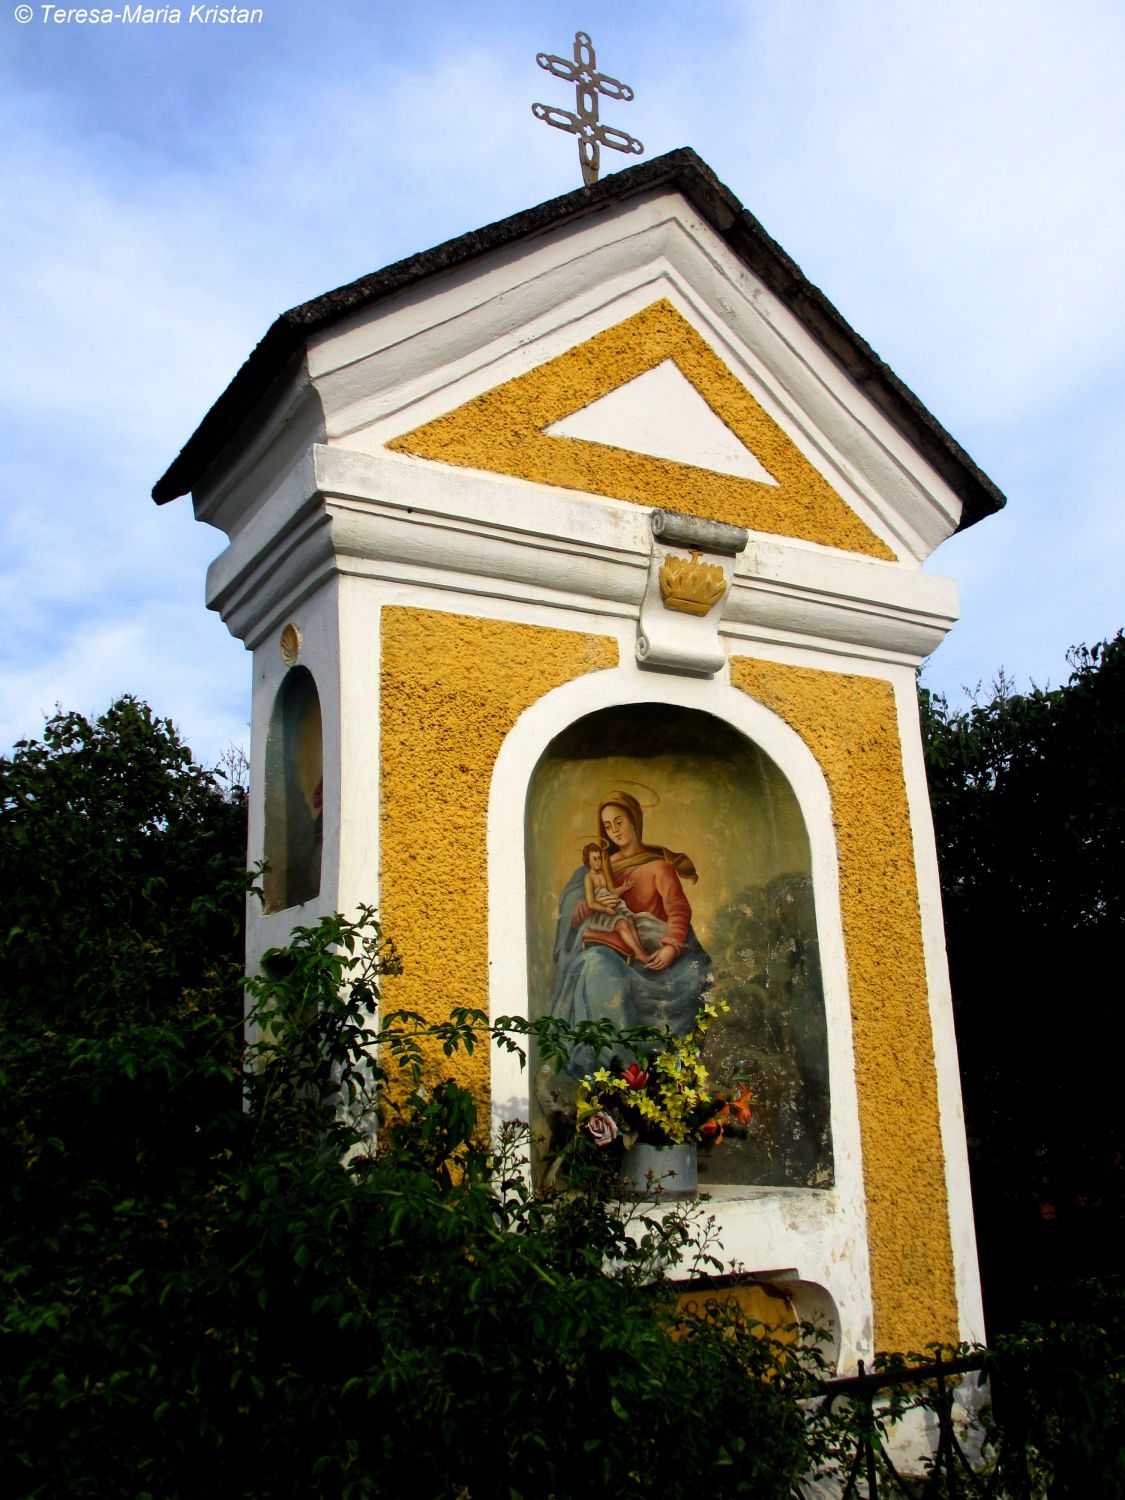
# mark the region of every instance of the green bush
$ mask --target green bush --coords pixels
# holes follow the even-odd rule
[[[62,715],[0,766],[0,855],[6,910],[0,1016],[0,1216],[2,1460],[6,1492],[16,1496],[393,1495],[445,1496],[571,1496],[590,1486],[632,1495],[786,1496],[806,1461],[807,1432],[796,1399],[808,1386],[798,1361],[729,1313],[709,1322],[677,1316],[666,1273],[709,1263],[708,1222],[682,1210],[622,1209],[603,1173],[574,1160],[569,1192],[542,1200],[527,1188],[516,1134],[497,1147],[478,1138],[472,1100],[455,1082],[424,1079],[421,1047],[434,1042],[448,1054],[491,1042],[481,1016],[461,1011],[436,1033],[409,1015],[377,1017],[379,979],[394,962],[376,929],[333,918],[299,933],[251,987],[253,1045],[242,1055],[242,988],[235,955],[245,883],[240,850],[243,810],[144,707],[125,699],[95,723]],[[379,1039],[383,1064],[404,1080],[374,1142],[369,1130],[382,1072],[371,1060]],[[517,1022],[499,1040],[520,1044]]]
[[[1050,1500],[1125,1500],[1125,1297],[1120,1290],[1091,1283],[1071,1287],[1067,1314],[1044,1324],[1025,1324],[1015,1332],[997,1338],[992,1354],[995,1376],[995,1401],[991,1417],[1002,1454],[1006,1452],[1010,1494],[1019,1498],[1045,1495]]]
[[[574,1040],[548,1024],[500,1023],[463,1010],[435,1029],[410,1014],[379,1014],[379,981],[396,963],[375,925],[334,917],[297,934],[250,987],[252,1045],[244,1046],[241,946],[245,809],[143,705],[124,699],[96,722],[62,714],[0,765],[0,1285],[0,1454],[5,1492],[16,1497],[391,1496],[450,1497],[570,1497],[591,1489],[629,1496],[789,1496],[806,1468],[849,1450],[856,1434],[808,1423],[812,1359],[765,1339],[728,1307],[703,1320],[678,1315],[669,1275],[715,1269],[706,1210],[622,1204],[592,1144],[568,1164],[569,1191],[542,1198],[528,1189],[518,1131],[496,1143],[479,1138],[472,1098],[451,1079],[427,1075],[424,1058],[484,1045],[535,1046],[547,1058]],[[1122,1451],[1125,1327],[1116,1299],[1100,1297],[998,1346],[996,1414],[1017,1494],[1125,1496]],[[623,1039],[594,1030],[583,1039],[596,1048]]]
[[[103,1177],[73,1198],[74,1219],[46,1267],[17,1264],[7,1277],[14,1303],[4,1331],[19,1374],[8,1391],[8,1473],[23,1473],[26,1493],[187,1495],[212,1489],[220,1467],[223,1493],[258,1495],[401,1495],[405,1465],[412,1493],[428,1496],[569,1496],[590,1485],[636,1495],[693,1494],[702,1475],[713,1495],[787,1496],[806,1461],[806,1430],[795,1399],[807,1386],[798,1360],[733,1315],[716,1324],[677,1316],[665,1272],[692,1260],[708,1264],[707,1233],[688,1211],[622,1210],[602,1172],[592,1169],[581,1186],[544,1202],[528,1191],[517,1157],[519,1139],[497,1150],[476,1140],[472,1098],[453,1081],[417,1089],[384,1125],[377,1151],[366,1135],[376,1042],[411,1074],[415,1043],[432,1031],[401,1015],[371,1026],[386,958],[377,932],[333,918],[299,933],[254,987],[258,1033],[247,1076],[248,1107],[220,1150],[187,1174],[127,1186]],[[449,1051],[479,1042],[484,1018],[464,1012],[441,1031]]]

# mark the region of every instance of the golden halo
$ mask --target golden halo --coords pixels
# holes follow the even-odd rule
[[[571,842],[577,846],[582,847],[592,843],[596,843],[600,845],[604,852],[608,847],[609,842],[604,835],[592,835],[588,832],[580,835],[573,835]]]
[[[615,783],[613,788],[599,799],[599,805],[602,805],[611,799],[613,789],[627,789],[630,785],[639,788],[650,795],[653,800],[649,802],[645,802],[638,797],[637,801],[642,811],[647,812],[652,810],[660,805],[661,801],[659,794],[652,788],[646,784],[631,780],[619,778]]]

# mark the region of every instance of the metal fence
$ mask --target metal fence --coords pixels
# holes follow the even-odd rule
[[[997,1440],[998,1427],[981,1414],[988,1405],[1005,1403],[1001,1364],[984,1352],[911,1366],[899,1364],[868,1374],[861,1360],[857,1376],[821,1381],[820,1415],[836,1453],[840,1500],[1032,1500],[1036,1493],[1029,1471],[1025,1444],[1013,1441],[1010,1421],[1004,1441]],[[894,1460],[895,1433],[909,1413],[928,1414],[931,1439],[927,1452],[906,1473],[904,1459]],[[967,1388],[973,1398],[958,1409],[959,1393]]]

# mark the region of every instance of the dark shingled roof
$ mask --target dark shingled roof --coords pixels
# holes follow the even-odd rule
[[[283,313],[277,318],[152,491],[153,499],[162,504],[188,492],[298,363],[310,337],[416,283],[522,239],[527,239],[657,188],[678,190],[754,273],[773,291],[946,481],[963,502],[961,529],[1004,506],[1004,496],[897,376],[851,328],[837,310],[692,150],[683,148],[617,172],[589,188],[581,188],[389,266]]]

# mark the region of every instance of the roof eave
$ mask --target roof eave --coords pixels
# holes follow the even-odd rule
[[[670,186],[680,191],[736,253],[814,334],[882,412],[927,459],[963,502],[959,530],[1004,507],[1005,497],[910,390],[847,323],[832,304],[690,148],[683,148],[612,174],[590,188],[581,188],[405,259],[280,314],[151,492],[160,505],[190,491],[286,378],[312,336],[426,278],[438,275],[521,239],[525,239],[644,192]]]

